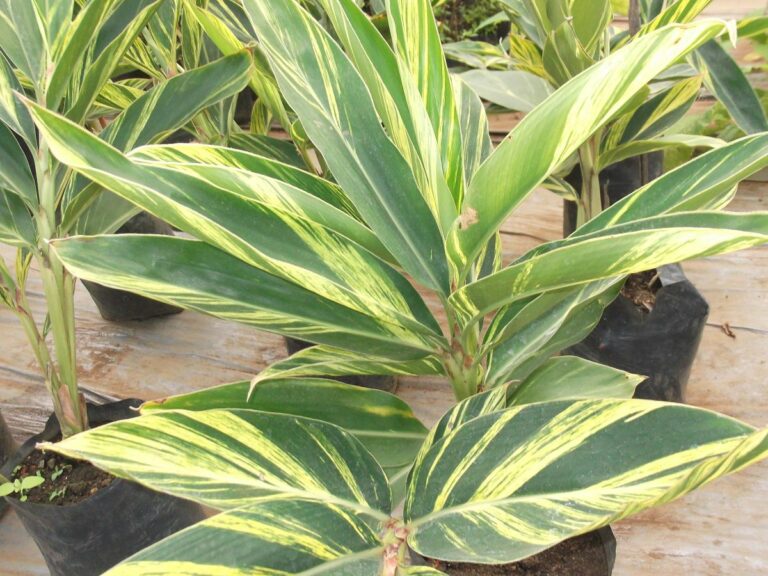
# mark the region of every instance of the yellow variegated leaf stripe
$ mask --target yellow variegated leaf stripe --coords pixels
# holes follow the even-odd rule
[[[326,223],[325,225],[340,232],[346,229],[345,235],[357,242],[385,260],[392,261],[392,258],[371,231],[356,218],[352,217],[355,213],[354,207],[350,205],[342,190],[335,184],[290,164],[244,149],[236,149],[193,143],[177,145],[144,146],[129,153],[130,158],[141,162],[168,166],[189,165],[193,168],[197,165],[236,169],[269,177],[282,181],[315,197],[327,206],[324,210],[338,209],[346,213],[337,216],[336,220],[342,220],[347,224],[339,229]],[[232,140],[240,146],[253,147],[253,140],[258,136],[242,134]],[[318,221],[325,223],[327,218],[318,216]]]
[[[252,386],[261,385],[266,381],[314,376],[383,375],[415,376],[420,375],[440,375],[444,373],[441,361],[438,357],[432,356],[410,361],[395,361],[370,355],[362,356],[358,353],[342,349],[325,346],[313,346],[300,351],[286,359],[272,364],[252,379]]]
[[[718,148],[726,143],[718,138],[694,135],[678,134],[671,134],[666,136],[660,136],[646,140],[641,139],[628,142],[600,155],[598,165],[599,170],[626,159],[656,151],[662,151],[668,148],[686,147],[693,148],[703,148],[707,149]]]
[[[411,74],[401,74],[397,58],[389,45],[363,11],[351,0],[322,0],[322,4],[328,15],[341,42],[369,90],[378,113],[381,118],[390,137],[410,166],[419,187],[444,233],[448,231],[457,214],[456,205],[446,182],[438,144],[431,121]]]
[[[569,82],[527,115],[475,174],[467,193],[462,210],[448,241],[451,261],[461,270],[467,271],[472,260],[515,207],[556,168],[562,164],[602,124],[617,113],[652,79],[681,57],[721,32],[725,28],[721,22],[703,21],[691,24],[669,27],[646,36],[615,52]]]
[[[46,100],[47,106],[52,109],[57,109],[61,99],[64,95],[68,84],[72,83],[76,86],[79,78],[75,71],[81,70],[83,59],[87,57],[91,45],[96,39],[107,16],[114,5],[116,0],[105,0],[100,2],[88,2],[80,11],[71,23],[62,27],[64,33],[59,48],[53,58],[55,64],[47,81]]]
[[[428,432],[416,417],[410,407],[395,395],[381,391],[318,378],[295,378],[285,380],[260,382],[249,396],[250,383],[246,381],[233,383],[145,403],[141,408],[142,413],[164,410],[248,409],[307,417],[337,425],[356,437],[385,469],[411,464]]]
[[[244,5],[282,90],[283,96],[297,114],[306,133],[322,155],[334,176],[366,222],[401,265],[416,281],[443,294],[448,293],[448,270],[443,241],[438,225],[406,161],[384,131],[367,87],[350,61],[319,23],[293,0],[277,3],[260,0],[245,0]]]
[[[464,173],[468,183],[479,167],[488,157],[492,151],[492,145],[490,137],[488,121],[485,108],[479,97],[460,76],[452,75],[451,79],[453,92],[459,117],[463,153]]]
[[[4,53],[14,64],[32,83],[37,90],[42,87],[51,50],[46,33],[44,19],[39,10],[36,2],[15,2],[4,0],[0,5],[0,42]]]
[[[543,245],[522,258],[517,263],[457,291],[451,297],[451,303],[469,319],[475,320],[505,304],[535,293],[628,274],[683,260],[739,250],[768,242],[768,213],[755,212],[748,214],[705,212],[701,211],[676,214],[649,218],[601,230],[589,235],[577,236]]]
[[[172,536],[140,552],[106,573],[105,576],[180,576],[285,576],[297,574],[379,576],[385,545],[379,534],[382,530],[381,520],[377,515],[337,504],[293,496],[274,496],[260,499],[249,505],[217,515]]]
[[[641,106],[632,114],[629,122],[621,137],[620,143],[627,143],[630,139],[638,140],[645,139],[660,133],[684,115],[698,96],[702,85],[702,76],[698,75],[681,81],[668,90],[656,96]]]
[[[666,213],[699,210],[716,210],[724,207],[730,202],[740,181],[768,165],[768,132],[745,137],[708,152],[663,175],[610,207],[577,230],[573,235],[584,235],[614,225]]]
[[[463,169],[460,122],[450,78],[430,0],[387,0],[388,20],[393,43],[403,75],[410,75],[414,80],[424,103],[439,145],[443,171],[457,205],[461,205],[466,182]]]
[[[272,114],[277,119],[284,130],[290,131],[291,123],[279,92],[275,78],[260,54],[255,53],[254,61],[255,65],[250,77],[249,84],[258,97],[264,100],[267,107]],[[196,19],[221,52],[226,55],[241,51],[244,45],[227,26],[224,22],[217,17],[211,10],[204,10],[188,3]]]
[[[448,436],[461,426],[478,417],[504,409],[507,401],[507,387],[500,386],[490,390],[475,394],[460,402],[443,415],[439,421],[433,426],[417,454],[409,477],[406,494],[406,506],[414,506],[421,495],[414,490],[413,475],[415,471],[420,469],[431,448],[437,444],[444,438]]]
[[[677,0],[660,13],[657,17],[641,27],[635,37],[638,37],[652,32],[670,24],[683,24],[693,21],[711,2],[711,0]]]
[[[209,410],[205,411],[162,411],[102,426],[74,436],[45,448],[76,458],[85,459],[119,477],[131,479],[151,488],[223,510],[239,507],[269,495],[288,495],[315,498],[357,508],[385,518],[391,506],[389,488],[381,468],[366,449],[350,434],[331,424],[300,417],[249,410]]]
[[[4,55],[0,54],[0,121],[22,137],[31,148],[36,144],[35,131],[31,116],[23,104],[16,98],[15,93],[23,93],[23,90],[11,66],[6,59]]]
[[[369,354],[374,349],[378,355],[405,360],[424,357],[427,353],[417,341],[411,342],[398,338],[398,330],[392,331],[391,325],[322,298],[315,293],[249,265],[203,242],[164,236],[119,235],[111,236],[74,238],[53,243],[53,247],[58,257],[76,277],[97,282],[109,287],[125,290],[157,300],[297,338]]]
[[[183,164],[172,167],[147,163],[137,163],[78,127],[49,112],[36,108],[34,113],[47,137],[53,152],[64,163],[98,183],[170,223],[206,241],[251,265],[295,283],[328,299],[363,313],[380,317],[400,339],[412,339],[418,332],[425,335],[418,338],[430,349],[429,341],[439,342],[438,327],[419,295],[404,277],[359,246],[325,226],[333,216],[345,216],[329,207],[323,212],[327,221],[318,224],[312,217],[324,206],[315,197],[285,183],[253,172],[217,166]]]
[[[163,0],[159,0],[143,8],[112,40],[93,61],[83,62],[83,78],[78,87],[76,97],[66,113],[67,118],[78,123],[84,120],[102,88],[111,78],[116,67],[151,17],[163,2]]]
[[[507,400],[507,406],[511,406],[539,402],[569,399],[598,398],[617,398],[628,399],[632,398],[636,386],[645,380],[645,376],[636,375],[573,356],[559,356],[549,360],[534,371],[520,383],[510,385],[510,390]]]
[[[414,470],[408,488],[419,497],[406,502],[405,517],[412,527],[408,542],[418,553],[438,559],[500,563],[513,561],[532,554],[569,537],[595,529],[645,509],[675,499],[723,475],[737,470],[768,456],[768,430],[757,430],[716,413],[685,406],[636,400],[587,400],[574,402],[544,402],[497,412],[472,420],[438,442]]]
[[[509,309],[495,318],[491,327],[494,331],[493,338],[485,343],[484,348],[490,351],[485,382],[487,388],[511,381],[513,374],[516,380],[527,375],[519,373],[526,362],[539,357],[555,342],[561,347],[550,353],[555,353],[569,345],[578,342],[586,330],[590,330],[601,314],[605,306],[613,300],[619,288],[615,277],[582,286],[549,292],[539,295],[520,309]]]
[[[166,136],[167,132],[185,124],[197,112],[226,97],[237,93],[244,88],[252,68],[251,58],[247,51],[241,51],[203,66],[175,76],[146,93],[135,101],[104,130],[100,136],[102,140],[121,150],[126,151],[138,146],[155,142]],[[188,102],[191,93],[195,96],[195,103]],[[206,86],[207,92],[201,91],[200,86]],[[158,125],[167,129],[158,131]]]

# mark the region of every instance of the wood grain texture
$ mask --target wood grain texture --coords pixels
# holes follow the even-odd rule
[[[86,292],[79,286],[76,295],[80,377],[83,385],[94,392],[123,397],[155,398],[248,377],[269,363],[286,355],[280,337],[189,312],[159,320],[115,324],[102,321]],[[723,479],[681,500],[615,525],[619,546],[615,576],[678,576],[682,574],[701,576],[768,574],[768,503],[768,462],[731,477]],[[768,246],[731,255],[709,258],[685,264],[686,272],[711,305],[710,319],[688,387],[689,403],[714,409],[757,425],[768,426]],[[9,311],[0,309],[0,405],[18,440],[40,428],[50,406],[23,334]],[[503,239],[506,260],[544,241],[558,237],[561,229],[561,201],[544,191],[535,193],[505,227]],[[0,520],[0,574],[21,576],[45,574],[44,563],[12,512]],[[398,393],[411,403],[426,424],[432,424],[453,403],[449,386],[438,378],[404,379]],[[745,183],[730,209],[738,210],[767,209],[768,183]],[[35,274],[29,286],[36,314],[42,314],[41,290]],[[728,337],[720,327],[728,322],[736,338]],[[0,252],[7,259],[12,252],[4,246]]]

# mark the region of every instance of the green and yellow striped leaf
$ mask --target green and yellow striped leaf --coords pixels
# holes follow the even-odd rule
[[[331,377],[351,375],[390,375],[407,376],[440,375],[445,374],[439,357],[430,356],[410,361],[395,361],[370,355],[362,356],[358,353],[325,346],[313,346],[299,351],[286,359],[272,364],[255,376],[251,382],[254,387],[266,381],[311,377]]]
[[[251,149],[261,150],[257,138],[265,138],[257,135],[244,134],[233,136],[233,145],[239,144],[248,148],[246,151],[203,144],[145,146],[131,152],[129,157],[140,162],[171,166],[198,165],[237,169],[279,180],[301,190],[350,215],[356,215],[354,207],[350,205],[342,190],[337,185],[278,158],[273,160],[266,154],[260,154]],[[391,257],[369,229],[355,218],[345,218],[356,222],[335,229],[340,232],[346,230],[345,234],[381,257],[391,261]],[[328,219],[319,217],[319,222],[328,222]]]
[[[333,174],[366,222],[407,272],[424,285],[445,294],[448,290],[448,270],[442,238],[437,223],[421,193],[406,161],[382,128],[367,87],[348,59],[318,23],[292,0],[276,4],[262,0],[245,0],[245,7],[286,99],[298,116],[310,139],[322,154]]]
[[[645,376],[636,375],[573,356],[562,356],[552,358],[539,367],[520,383],[510,385],[506,403],[509,407],[518,405],[559,400],[592,398],[599,399],[610,398],[629,399],[633,396],[636,386],[644,380]]]
[[[696,76],[680,81],[670,88],[656,95],[632,112],[622,133],[618,143],[625,144],[632,140],[640,140],[647,139],[662,133],[686,114],[700,93],[701,85],[703,80],[701,76]]]
[[[544,79],[529,72],[521,70],[504,71],[486,70],[470,70],[459,75],[479,96],[488,101],[508,109],[524,112],[529,112],[546,99],[552,92],[550,84]]]
[[[322,4],[342,45],[368,88],[375,107],[392,141],[409,164],[421,192],[435,216],[442,231],[447,231],[457,214],[456,205],[446,182],[438,143],[432,123],[415,81],[408,72],[402,73],[396,56],[389,45],[364,12],[351,0],[322,0]]]
[[[68,86],[73,83],[74,72],[82,70],[84,61],[87,57],[89,49],[96,40],[101,29],[117,0],[104,0],[96,2],[92,1],[84,5],[73,21],[62,27],[64,34],[60,47],[53,59],[55,63],[50,78],[47,83],[46,100],[47,106],[52,109],[58,109],[61,100],[65,97]]]
[[[494,318],[485,336],[484,349],[488,354],[485,382],[486,388],[527,377],[529,372],[551,355],[578,341],[589,333],[599,319],[604,309],[618,294],[619,287],[615,277],[582,286],[547,292],[531,299],[513,303]]]
[[[0,47],[4,53],[13,63],[32,83],[36,90],[42,87],[51,51],[49,43],[43,14],[40,10],[36,1],[0,0]]]
[[[37,187],[30,169],[29,163],[21,147],[20,142],[12,131],[0,121],[0,150],[3,160],[0,166],[0,187],[16,195],[24,201],[30,209],[34,210],[38,202]]]
[[[332,380],[295,378],[286,380],[262,382],[249,393],[251,383],[247,381],[233,383],[144,403],[140,409],[143,414],[167,410],[247,409],[306,417],[337,425],[356,437],[370,452],[385,470],[411,464],[428,432],[407,404],[396,396],[383,391],[345,384]]]
[[[167,237],[123,236],[79,237],[55,242],[53,246],[58,256],[75,276],[172,304],[292,337],[368,354],[374,351],[380,356],[409,360],[426,356],[431,352],[419,338],[410,339],[394,326],[319,297],[315,293],[253,267],[203,242]],[[135,254],[142,254],[146,257],[138,260]]]
[[[128,105],[126,109],[99,134],[99,138],[122,151],[145,144],[162,140],[171,135],[189,122],[204,109],[240,91],[245,86],[252,63],[247,52],[241,52],[235,55],[223,58],[209,64],[172,77],[148,91]],[[88,210],[82,210],[72,231],[77,234],[94,234],[116,231],[137,209],[124,199],[108,193],[96,194],[98,189],[86,187],[85,178],[79,178],[71,195],[64,203],[65,211],[71,201],[84,191],[93,198],[82,198],[79,202],[89,202]]]
[[[109,43],[100,47],[100,42],[104,42],[105,31],[110,32],[115,30],[108,26],[111,21],[119,12],[114,12],[101,32],[93,48],[94,54],[99,54],[93,60],[85,63],[84,70],[84,76],[77,90],[77,96],[66,113],[67,118],[75,122],[79,123],[85,120],[92,104],[96,99],[104,86],[111,78],[118,64],[152,16],[165,0],[157,0],[137,12],[113,38],[111,34]],[[132,2],[124,2],[121,7],[129,6]]]
[[[468,190],[461,213],[448,240],[449,257],[459,270],[467,271],[471,262],[506,218],[532,190],[572,155],[583,142],[608,119],[620,111],[647,83],[677,60],[721,32],[725,28],[721,22],[702,21],[692,24],[669,27],[640,38],[596,64],[561,88],[525,117],[476,173]]]
[[[438,142],[443,172],[457,206],[461,205],[466,181],[463,169],[460,121],[451,82],[430,0],[387,0],[387,13],[391,36],[402,74],[410,76],[414,80],[425,106]]]
[[[607,209],[574,232],[573,236],[581,236],[614,225],[667,213],[701,210],[716,210],[725,206],[731,200],[739,182],[768,165],[768,133],[745,137],[705,153],[663,175]]]
[[[505,304],[532,294],[633,273],[692,258],[724,253],[768,243],[768,213],[755,212],[747,214],[702,212],[691,212],[649,218],[607,228],[588,235],[577,236],[543,245],[507,268],[462,288],[452,294],[451,301],[455,309],[475,320]]]
[[[241,51],[190,71],[174,76],[136,100],[101,133],[101,138],[115,147],[123,151],[161,140],[167,135],[185,125],[201,110],[227,97],[238,93],[245,87],[251,71],[251,59],[247,51]]]
[[[248,132],[240,132],[229,135],[228,145],[234,148],[259,156],[269,158],[288,165],[301,169],[305,168],[305,164],[294,145],[291,141]]]
[[[130,479],[153,489],[198,502],[220,510],[228,510],[252,503],[266,496],[277,495],[317,499],[356,507],[385,517],[391,507],[390,490],[381,467],[356,439],[338,427],[321,421],[288,415],[245,410],[168,411],[156,412],[94,428],[54,444],[41,444],[43,448],[71,457],[86,460],[118,477]]]
[[[635,36],[636,37],[645,35],[671,24],[683,24],[691,22],[711,3],[711,0],[676,0],[668,5],[649,22],[643,25]]]
[[[382,521],[376,514],[339,504],[293,496],[274,496],[260,499],[249,505],[217,515],[171,536],[131,557],[107,572],[105,576],[286,576],[293,574],[368,576],[378,576],[386,545],[380,537]]]
[[[393,330],[404,330],[403,337],[424,333],[420,338],[427,347],[430,340],[437,344],[441,339],[439,327],[419,295],[404,277],[360,246],[313,218],[323,204],[309,194],[280,181],[251,172],[224,167],[186,164],[174,166],[135,162],[82,129],[49,112],[36,107],[34,114],[46,136],[54,154],[67,165],[125,199],[173,225],[260,269],[295,283],[329,300],[392,323]],[[298,210],[302,206],[314,205],[314,212]],[[345,214],[326,211],[327,219]]]
[[[696,135],[678,134],[670,134],[665,136],[660,136],[646,140],[633,140],[609,150],[599,156],[598,170],[601,170],[608,166],[629,158],[657,151],[662,151],[668,148],[677,148],[681,147],[710,149],[722,146],[726,143],[719,138]]]
[[[254,66],[249,81],[250,86],[272,115],[278,120],[285,131],[290,131],[291,122],[279,91],[276,80],[263,56],[257,48],[253,48],[254,54]],[[218,17],[213,9],[204,10],[195,6],[190,6],[191,11],[199,24],[221,52],[226,55],[237,53],[242,50],[245,44],[245,40],[239,39],[223,20]],[[244,28],[242,33],[250,35]],[[233,18],[227,20],[232,23]],[[240,5],[238,9],[243,9]]]
[[[493,389],[471,395],[448,410],[432,428],[421,446],[410,471],[406,492],[406,507],[414,504],[414,500],[421,496],[411,489],[414,471],[420,469],[422,463],[432,448],[444,438],[450,435],[457,429],[468,422],[477,418],[506,408],[507,387],[501,386]]]
[[[747,425],[715,413],[686,406],[637,400],[587,400],[537,403],[495,412],[469,421],[435,444],[413,470],[408,493],[419,495],[406,501],[404,516],[411,527],[407,543],[424,556],[446,560],[491,563],[504,563],[524,558],[569,537],[596,529],[645,509],[675,499],[727,473],[733,472],[768,456],[768,430],[756,430]]]
[[[454,75],[451,77],[455,100],[459,116],[464,165],[464,174],[467,182],[469,182],[479,167],[490,155],[493,149],[490,136],[488,120],[485,108],[477,93],[459,76]]]
[[[768,131],[768,121],[761,102],[741,68],[717,41],[713,40],[705,44],[698,49],[694,61],[706,74],[705,81],[706,85],[724,105],[737,125],[748,134]]]
[[[23,94],[23,90],[11,66],[6,59],[4,55],[0,53],[0,121],[17,134],[21,136],[30,147],[35,147],[37,143],[33,121],[27,109],[16,96],[16,94]]]
[[[37,246],[37,234],[32,215],[22,199],[17,194],[9,192],[0,187],[0,242],[14,246],[20,247]]]

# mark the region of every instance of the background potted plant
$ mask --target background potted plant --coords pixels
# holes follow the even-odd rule
[[[577,226],[599,214],[605,208],[662,174],[662,150],[688,151],[721,145],[718,140],[683,130],[677,121],[689,110],[704,84],[730,109],[749,134],[767,130],[768,123],[744,74],[715,38],[687,56],[691,65],[679,64],[655,78],[649,88],[581,146],[576,157],[564,165],[547,186],[565,197],[564,235],[570,234]],[[615,30],[610,27],[615,2],[557,2],[548,4],[530,0],[502,0],[513,30],[503,47],[479,44],[449,46],[450,54],[465,66],[480,68],[460,74],[486,100],[505,107],[526,111],[581,71],[630,40],[631,35],[641,36],[665,24],[691,22],[709,2],[646,3],[633,0],[624,4],[629,13],[629,30]],[[700,342],[708,313],[707,304],[677,264],[633,276],[587,338],[570,348],[571,353],[650,377],[638,387],[638,397],[683,401],[690,370]]]
[[[532,112],[492,154],[482,103],[461,81],[450,81],[428,2],[389,2],[394,49],[352,1],[323,3],[340,44],[293,1],[278,5],[253,0],[244,4],[278,84],[335,182],[246,151],[197,144],[146,146],[125,154],[54,113],[31,103],[32,113],[59,161],[197,238],[125,237],[83,237],[54,242],[55,253],[76,275],[172,303],[318,343],[261,373],[253,383],[238,383],[162,402],[161,408],[248,407],[249,387],[254,401],[284,380],[344,373],[438,374],[447,377],[460,401],[484,390],[501,390],[504,405],[581,397],[628,396],[634,381],[625,374],[571,357],[549,358],[588,333],[629,272],[689,258],[766,242],[767,215],[718,213],[739,180],[767,163],[768,134],[755,135],[719,148],[663,176],[584,225],[569,238],[538,247],[504,267],[497,246],[499,228],[516,206],[666,67],[725,29],[716,20],[664,28],[637,39],[573,79]],[[386,467],[393,486],[402,482],[413,460],[414,437],[394,426],[384,431],[410,446],[410,452],[394,442],[378,449],[393,458]],[[442,329],[404,272],[442,305],[448,327]],[[603,98],[591,98],[597,83],[604,85]],[[271,398],[270,411],[280,411],[279,395]],[[149,256],[144,262],[129,257],[137,252]],[[320,381],[319,388],[339,385]]]
[[[77,382],[74,300],[75,279],[51,250],[51,240],[80,232],[103,232],[114,230],[139,210],[56,162],[45,137],[37,132],[23,102],[25,97],[98,133],[98,139],[123,149],[160,140],[179,129],[209,105],[242,89],[250,74],[251,58],[244,52],[172,78],[146,91],[112,81],[124,67],[132,43],[163,2],[106,1],[78,3],[61,0],[45,3],[12,3],[0,8],[0,140],[6,158],[0,170],[0,240],[18,249],[14,264],[0,260],[0,298],[22,323],[52,400],[54,413],[43,432],[27,441],[7,463],[2,473],[8,479],[41,473],[47,480],[24,501],[6,498],[36,540],[53,574],[96,574],[145,545],[201,518],[199,507],[146,490],[134,484],[97,477],[91,485],[90,467],[33,456],[37,441],[69,437],[105,421],[133,416],[136,402],[87,408]],[[34,318],[27,300],[26,279],[32,265],[41,275],[47,306],[46,318]],[[87,487],[76,497],[76,482],[87,483]]]

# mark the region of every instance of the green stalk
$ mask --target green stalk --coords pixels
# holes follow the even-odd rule
[[[577,227],[592,219],[601,213],[603,208],[602,194],[597,167],[598,156],[597,151],[600,139],[599,131],[580,147],[579,152],[582,181],[582,188],[578,204],[577,217]]]
[[[50,321],[56,364],[55,368],[49,360],[41,363],[64,438],[85,430],[87,426],[87,417],[84,402],[77,387],[74,308],[74,279],[65,269],[54,253],[50,250],[49,241],[55,238],[56,224],[56,195],[53,157],[50,152],[45,138],[40,136],[36,168],[40,203],[36,219],[38,231],[38,251],[36,255],[40,270]],[[44,338],[33,338],[34,334],[27,326],[28,336],[39,360],[49,355]]]

